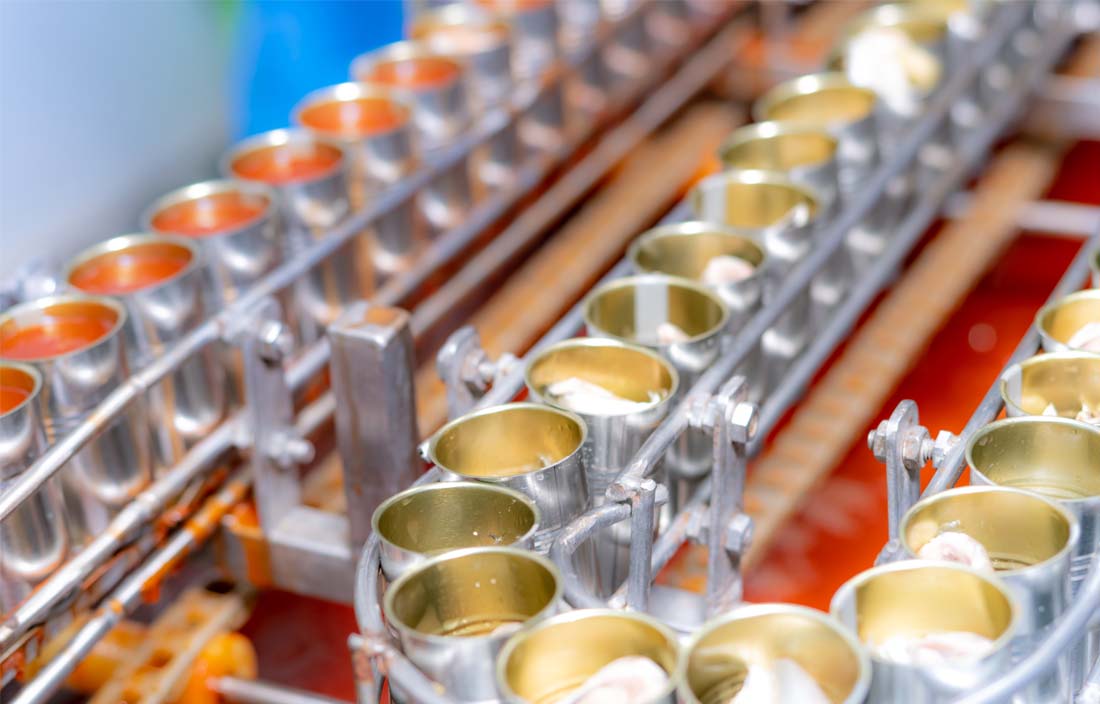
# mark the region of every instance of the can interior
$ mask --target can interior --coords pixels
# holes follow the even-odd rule
[[[813,677],[831,702],[838,704],[845,701],[861,680],[861,661],[848,641],[824,621],[795,612],[756,615],[733,619],[717,625],[705,633],[686,654],[685,685],[698,702],[705,704],[726,704],[740,689],[751,665],[765,665],[780,659],[792,660]]]
[[[786,121],[795,121],[825,127],[837,124],[848,124],[857,122],[869,116],[873,111],[876,99],[874,93],[867,89],[850,85],[825,86],[811,92],[793,94],[777,99],[766,107],[764,118],[769,120]]]
[[[986,427],[973,437],[967,453],[970,465],[993,484],[1030,490],[1057,499],[1078,499],[1100,495],[1100,430],[1079,423],[1062,420],[1047,420],[1038,416],[1005,421]]]
[[[600,386],[623,398],[638,402],[652,402],[651,392],[666,398],[673,393],[675,385],[674,376],[668,364],[656,357],[636,349],[616,345],[580,345],[566,345],[551,349],[532,362],[527,373],[530,385],[541,396],[546,396],[546,387],[556,382],[575,377]]]
[[[416,568],[392,586],[386,600],[390,617],[407,628],[429,635],[464,637],[489,635],[501,625],[525,622],[550,607],[558,594],[557,576],[542,563],[519,552],[486,550],[466,553],[438,559]]]
[[[391,59],[379,61],[368,68],[358,78],[364,82],[377,83],[389,86],[416,90],[438,88],[456,80],[461,73],[461,67],[456,61],[442,56],[425,55]]]
[[[909,5],[895,4],[880,5],[854,20],[849,29],[848,36],[853,36],[869,29],[885,27],[895,29],[905,34],[913,42],[927,47],[943,40],[947,30],[946,19],[947,14],[943,8],[930,3],[926,4],[914,3]]]
[[[376,523],[381,537],[400,548],[417,553],[430,555],[466,547],[509,546],[524,538],[535,525],[536,517],[530,504],[507,492],[491,486],[468,486],[443,483],[407,494],[385,508]]]
[[[461,475],[473,477],[508,477],[536,471],[559,462],[577,451],[584,439],[584,429],[575,419],[553,409],[530,406],[507,407],[470,416],[458,420],[446,427],[432,443],[433,460],[441,467]]]
[[[1006,403],[1011,405],[1028,415],[1042,415],[1049,405],[1053,405],[1060,416],[1074,418],[1086,407],[1096,413],[1100,413],[1100,355],[1074,354],[1070,355],[1041,355],[1030,359],[1013,368],[1002,382],[1002,395]]]
[[[645,345],[659,345],[657,326],[663,323],[672,323],[692,338],[707,336],[721,329],[726,319],[725,310],[715,297],[702,290],[678,284],[674,281],[646,280],[626,283],[612,283],[598,290],[590,297],[585,308],[586,322],[611,336]]]
[[[14,411],[35,393],[37,386],[37,380],[33,375],[25,370],[15,366],[0,363],[0,417]]]
[[[13,315],[6,316],[0,324],[0,356],[9,359],[27,361],[40,361],[88,349],[107,337],[115,329],[120,317],[119,312],[111,306],[95,301],[66,301],[39,307],[26,308]]]
[[[824,163],[834,158],[836,150],[836,140],[825,132],[804,131],[752,137],[723,148],[720,156],[726,168],[770,170],[783,172],[800,167]]]
[[[758,268],[763,262],[764,254],[760,246],[746,237],[718,231],[701,231],[688,234],[664,234],[642,240],[635,250],[634,261],[638,268],[644,271],[658,272],[695,280],[700,279],[709,262],[715,257],[724,256],[738,257]]]
[[[1089,323],[1100,323],[1100,289],[1095,289],[1070,296],[1045,311],[1041,316],[1039,323],[1043,330],[1052,338],[1061,343],[1066,344],[1079,329]]]
[[[671,678],[676,669],[678,646],[665,633],[643,620],[627,615],[579,615],[575,617],[571,614],[566,618],[538,625],[518,638],[503,667],[503,676],[509,688],[523,700],[532,704],[551,704],[560,701],[603,667],[620,658],[634,656],[647,657],[662,667]]]
[[[263,217],[270,205],[268,198],[234,189],[212,193],[171,204],[157,211],[151,219],[151,228],[160,232],[196,237],[222,233],[243,227]]]
[[[245,151],[232,159],[231,168],[234,174],[242,178],[269,183],[275,185],[316,180],[328,175],[338,167],[342,160],[342,152],[334,146],[309,139],[293,139],[285,143],[263,146]]]
[[[802,190],[780,183],[758,182],[746,182],[719,176],[702,183],[696,195],[704,199],[719,198],[723,201],[724,224],[736,227],[756,229],[769,227],[788,217],[797,209],[806,211],[811,218],[817,207],[816,201]]]
[[[984,545],[996,570],[1012,570],[1042,563],[1058,555],[1066,548],[1071,536],[1070,522],[1063,513],[1049,503],[1026,493],[990,488],[957,492],[944,492],[915,507],[902,525],[902,540],[913,555],[930,540],[945,530],[962,532]]]
[[[174,277],[189,265],[193,257],[191,249],[176,243],[175,242],[140,242],[92,256],[77,264],[69,273],[68,280],[71,285],[87,293],[114,295],[130,293],[151,287]]]
[[[307,106],[300,111],[299,118],[302,125],[313,130],[344,139],[361,139],[393,131],[408,123],[410,112],[406,107],[393,100],[378,96],[359,96],[345,99],[335,98],[327,100],[320,100]]]
[[[880,645],[893,636],[900,635],[917,637],[936,632],[969,632],[994,640],[1000,638],[1012,625],[1013,612],[1010,600],[993,582],[967,570],[927,564],[904,569],[883,571],[870,576],[857,587],[855,593],[856,629],[862,641],[872,647]]]

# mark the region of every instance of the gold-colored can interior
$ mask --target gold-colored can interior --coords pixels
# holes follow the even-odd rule
[[[946,19],[950,13],[937,6],[945,4],[938,0],[933,2],[879,5],[854,19],[847,29],[846,37],[850,38],[868,29],[886,27],[898,30],[906,35],[912,42],[923,45],[932,45],[942,40],[947,32]]]
[[[1053,405],[1059,416],[1074,418],[1084,409],[1100,415],[1100,355],[1085,353],[1068,352],[1039,355],[1020,363],[1018,377],[1001,379],[1001,396],[1008,406],[1027,415],[1043,415],[1047,408]]]
[[[957,568],[924,563],[893,570],[884,570],[868,576],[855,589],[857,632],[861,641],[874,648],[894,636],[920,637],[934,632],[970,632],[996,641],[1011,628],[1013,617],[1012,603],[1007,595],[991,581],[974,572]]]
[[[504,654],[501,672],[504,682],[512,693],[530,704],[553,704],[562,700],[603,667],[620,658],[632,656],[648,657],[665,670],[671,680],[676,670],[679,649],[674,635],[645,619],[626,613],[592,612],[578,611],[565,614],[540,624],[517,636]]]
[[[1071,520],[1064,510],[1032,494],[998,487],[969,487],[940,493],[914,506],[903,521],[901,534],[904,545],[914,555],[927,543],[943,531],[963,532],[984,546],[996,570],[1015,570],[1042,563],[1062,553],[1068,546],[1072,535]]]
[[[718,256],[730,256],[740,258],[758,269],[764,261],[764,251],[757,243],[747,237],[724,230],[716,224],[712,229],[697,229],[687,232],[654,232],[637,240],[630,255],[635,266],[641,271],[662,273],[694,280],[699,280],[710,261]]]
[[[551,607],[559,596],[558,577],[550,564],[533,553],[510,549],[482,549],[462,550],[433,559],[413,569],[393,584],[386,593],[385,603],[388,619],[402,627],[427,635],[457,637],[487,636],[502,625],[522,623]]]
[[[708,336],[723,327],[728,317],[726,309],[716,296],[700,286],[688,282],[660,277],[650,277],[641,279],[630,278],[612,282],[596,290],[589,298],[585,306],[585,322],[614,337],[646,345],[660,345],[656,325],[646,325],[646,314],[639,315],[639,307],[652,308],[656,296],[664,299],[663,310],[667,313],[663,320],[651,315],[649,323],[671,323],[693,339]]]
[[[578,418],[555,409],[534,404],[509,404],[459,418],[441,429],[430,445],[432,458],[442,468],[464,476],[482,478],[500,478],[529,473],[560,462],[578,450],[585,438],[585,428]]]
[[[869,89],[853,85],[840,73],[824,76],[806,78],[815,80],[797,79],[790,83],[780,85],[762,98],[757,111],[757,119],[795,122],[827,128],[831,126],[855,123],[872,114],[876,101],[875,93]]]
[[[1054,340],[1066,345],[1076,332],[1089,323],[1100,323],[1100,289],[1090,289],[1072,294],[1043,308],[1038,315],[1038,326]]]
[[[677,386],[677,377],[669,364],[657,356],[642,349],[612,341],[588,338],[559,344],[550,348],[530,363],[526,372],[528,385],[540,396],[549,398],[546,388],[556,382],[575,377],[600,386],[622,398],[642,403],[651,402],[656,404],[651,394],[656,393],[662,400],[674,394]]]
[[[967,448],[967,459],[970,466],[994,484],[1030,490],[1055,499],[1069,500],[1100,496],[1100,429],[1066,419],[1031,416],[1000,421],[987,426],[974,435]]]
[[[686,654],[685,685],[698,703],[705,704],[725,704],[740,691],[751,665],[766,665],[780,659],[792,660],[813,677],[831,702],[839,704],[847,699],[861,679],[861,662],[851,645],[837,630],[821,620],[795,610],[766,613],[727,620],[706,631]]]
[[[710,198],[721,197],[724,205],[723,220],[725,224],[735,227],[754,229],[765,228],[780,222],[797,209],[805,209],[810,217],[816,212],[817,202],[807,191],[792,184],[769,181],[748,181],[739,179],[729,174],[721,174],[703,182],[700,187],[703,191],[696,191],[695,198]]]
[[[835,157],[837,141],[822,129],[793,129],[789,131],[778,130],[773,133],[753,134],[739,130],[720,150],[719,155],[726,168],[767,170],[785,172],[796,168],[824,163]],[[754,126],[744,129],[754,130]]]
[[[383,539],[400,548],[413,552],[428,555],[469,547],[512,545],[526,537],[537,523],[535,510],[530,502],[510,490],[485,484],[463,483],[436,483],[412,489],[395,496],[380,508],[374,527]]]

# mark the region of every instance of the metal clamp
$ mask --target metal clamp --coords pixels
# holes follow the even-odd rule
[[[477,331],[468,325],[460,328],[449,336],[437,355],[438,374],[445,384],[449,419],[454,419],[472,410],[478,401],[497,381],[511,373],[519,362],[518,358],[510,353],[504,353],[496,361],[492,360],[482,346]]]

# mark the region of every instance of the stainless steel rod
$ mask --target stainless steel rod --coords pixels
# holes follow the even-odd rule
[[[606,608],[606,604],[594,596],[583,587],[581,578],[573,562],[573,555],[580,546],[600,529],[605,528],[627,519],[630,515],[630,508],[627,504],[607,502],[586,512],[562,529],[551,548],[550,555],[561,573],[565,597],[569,604],[576,608]]]
[[[228,702],[236,704],[347,704],[342,700],[267,682],[229,677],[221,677],[211,681],[210,687]]]

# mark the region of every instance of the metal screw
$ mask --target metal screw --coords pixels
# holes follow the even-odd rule
[[[727,528],[727,550],[742,556],[747,550],[752,540],[754,533],[754,523],[751,517],[744,513],[738,513],[731,520]]]
[[[888,421],[884,420],[873,430],[868,433],[868,446],[876,459],[880,462],[885,462],[887,449],[886,437],[889,425]]]
[[[257,338],[259,342],[259,354],[264,361],[271,363],[279,362],[292,353],[293,349],[293,339],[291,333],[281,321],[273,320],[266,320],[261,323],[257,332]]]

